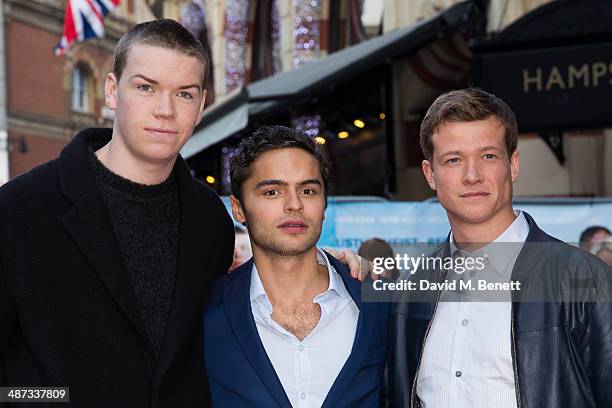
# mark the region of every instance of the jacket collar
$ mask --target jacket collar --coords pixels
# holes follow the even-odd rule
[[[88,145],[92,140],[104,144],[111,140],[112,129],[90,128],[79,132],[60,154],[59,161],[60,184],[64,195],[73,203],[73,207],[63,217],[64,224],[76,243],[90,262],[99,278],[107,288],[123,312],[132,323],[153,354],[152,347],[137,304],[133,288],[129,280],[125,263],[103,198],[97,187],[88,155]],[[201,203],[195,189],[195,184],[183,159],[179,155],[173,169],[177,182],[180,200],[179,242],[175,292],[168,318],[166,333],[157,363],[155,375],[158,379],[168,366],[185,336],[186,332],[202,305],[205,274],[201,269],[207,262],[208,252],[201,248],[211,248],[211,238],[206,224],[203,209],[206,203]]]
[[[253,270],[253,259],[251,259],[231,273],[230,282],[224,290],[223,301],[225,311],[236,338],[252,367],[268,391],[281,407],[291,407],[290,403],[259,336],[253,316],[250,299],[251,274]],[[335,407],[358,371],[366,357],[373,333],[372,328],[376,326],[376,315],[373,311],[376,304],[361,303],[361,284],[351,278],[347,267],[325,251],[330,263],[339,274],[348,292],[360,310],[353,347],[351,353],[332,386],[324,402],[322,407]]]
[[[540,229],[529,213],[522,211],[523,214],[529,226],[529,233],[526,240],[519,253],[512,271],[511,278],[514,281],[520,281],[522,289],[528,286],[532,270],[549,246],[556,242],[560,241],[549,235]],[[451,252],[451,234],[449,233],[442,250],[443,256],[450,256]],[[513,292],[514,295],[518,296],[514,291]]]
[[[546,251],[549,246],[556,242],[561,242],[552,237],[539,228],[535,221],[527,212],[523,212],[529,225],[529,232],[525,244],[521,250],[515,263],[512,273],[512,280],[517,280],[521,282],[521,287],[526,288],[529,284],[532,270]]]
[[[329,283],[328,288],[324,295],[337,296],[348,299],[350,295],[339,273],[335,272],[339,269],[335,269],[329,260],[331,257],[321,249],[317,247],[317,261],[319,265],[324,265],[328,273]],[[250,294],[249,299],[252,303],[255,299],[262,297],[269,301],[261,280],[257,271],[257,266],[253,263],[250,284]]]

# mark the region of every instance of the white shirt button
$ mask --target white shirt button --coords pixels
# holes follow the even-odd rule
[[[469,322],[469,320],[467,319],[463,319],[461,323],[463,326],[467,326]]]
[[[300,396],[301,399],[305,399],[306,397],[306,393],[302,392]]]
[[[455,374],[456,377],[460,377],[462,376],[462,372],[460,371],[456,371]]]
[[[298,351],[303,351],[304,350],[304,346],[300,344],[298,348],[300,350]]]

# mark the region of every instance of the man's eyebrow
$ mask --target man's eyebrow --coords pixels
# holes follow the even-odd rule
[[[277,185],[287,186],[288,184],[287,182],[279,179],[266,179],[261,181],[256,184],[255,189],[257,189],[266,186],[279,186]]]
[[[308,179],[299,183],[300,186],[306,185],[313,184],[320,186],[322,186],[322,184],[320,180],[316,179]]]
[[[144,80],[153,84],[158,84],[158,81],[155,80],[147,77],[141,74],[136,74],[131,77],[131,79],[139,78],[144,79]],[[201,91],[201,86],[198,84],[190,84],[186,85],[183,85],[178,88],[182,90],[186,89],[195,88],[199,90],[197,91]]]
[[[494,150],[500,151],[501,150],[500,148],[496,146],[491,145],[489,146],[484,146],[479,148],[479,151],[483,151]],[[449,151],[442,154],[441,155],[440,157],[443,157],[449,155],[462,155],[462,152],[458,150],[452,150],[454,151]]]
[[[179,87],[179,89],[184,90],[184,89],[197,88],[198,91],[201,91],[201,89],[200,85],[196,84],[192,84],[188,85],[184,85]]]
[[[462,152],[458,150],[454,150],[452,151],[448,151],[440,155],[442,156],[439,157],[443,157],[449,155],[461,155],[462,153]]]
[[[143,79],[148,82],[155,84],[158,84],[158,81],[152,79],[145,76],[141,74],[136,74],[132,76],[131,79],[139,78]]]
[[[256,184],[255,189],[267,186],[287,186],[290,184],[284,180],[278,179],[266,179],[261,181]],[[308,179],[302,181],[298,183],[299,186],[310,185],[315,185],[322,186],[321,180],[316,179]]]

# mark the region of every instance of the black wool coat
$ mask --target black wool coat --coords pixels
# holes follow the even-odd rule
[[[212,279],[229,269],[232,259],[234,240],[232,222],[220,199],[212,190],[193,179],[183,159],[179,157],[174,168],[179,193],[180,215],[176,286],[160,355],[156,361],[136,300],[105,204],[95,182],[88,156],[88,140],[108,141],[111,136],[111,129],[88,129],[79,133],[62,151],[60,157],[12,180],[0,188],[0,386],[70,387],[70,404],[60,404],[67,407],[208,407],[210,402],[204,359],[202,311]]]

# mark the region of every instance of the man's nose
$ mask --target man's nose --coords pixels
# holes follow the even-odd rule
[[[161,94],[154,109],[154,114],[156,117],[165,118],[173,117],[175,113],[174,105],[172,96],[167,94]]]
[[[482,181],[482,173],[480,168],[476,160],[467,159],[465,162],[463,177],[463,182],[466,184],[474,184],[478,183]]]
[[[300,196],[298,192],[296,191],[292,191],[288,193],[285,204],[285,211],[288,212],[301,212],[303,209],[303,204]]]

